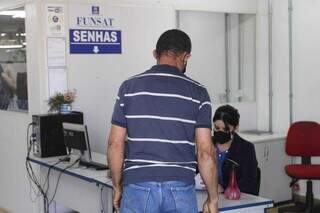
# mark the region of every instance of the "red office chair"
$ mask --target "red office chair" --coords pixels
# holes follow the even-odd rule
[[[297,122],[292,124],[288,132],[286,143],[286,153],[291,156],[298,156],[302,157],[302,164],[293,164],[285,166],[285,170],[288,176],[294,179],[293,180],[290,185],[291,186],[296,182],[301,179],[307,180],[306,204],[302,204],[296,203],[295,206],[279,208],[278,213],[289,212],[299,212],[316,213],[320,212],[319,209],[316,211],[313,205],[313,201],[312,180],[320,180],[320,164],[311,164],[311,156],[320,156],[320,125],[315,122],[304,122]]]

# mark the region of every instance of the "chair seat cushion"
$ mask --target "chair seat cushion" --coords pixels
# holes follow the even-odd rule
[[[312,164],[314,165],[307,165],[295,164],[291,164],[293,165],[289,165],[285,166],[285,170],[287,174],[291,177],[301,179],[320,179],[320,165]]]

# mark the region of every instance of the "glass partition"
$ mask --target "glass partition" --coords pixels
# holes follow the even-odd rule
[[[24,8],[16,8],[16,9],[4,11],[0,11],[0,110],[28,111],[27,77],[26,64],[26,49],[25,16]]]

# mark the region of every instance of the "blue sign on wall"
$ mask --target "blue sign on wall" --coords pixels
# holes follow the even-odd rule
[[[121,54],[121,30],[115,30],[81,29],[70,29],[69,33],[70,39],[70,53],[83,54],[104,54],[108,53],[115,54]]]

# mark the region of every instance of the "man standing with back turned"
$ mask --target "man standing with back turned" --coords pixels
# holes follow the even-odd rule
[[[158,63],[152,68],[123,82],[119,90],[112,118],[112,125],[108,143],[108,163],[111,170],[114,190],[113,201],[114,207],[122,213],[162,213],[166,212],[191,213],[198,212],[194,183],[194,178],[197,164],[208,193],[208,198],[203,205],[203,213],[218,213],[217,177],[215,151],[211,141],[211,105],[209,96],[205,88],[200,84],[184,75],[191,50],[191,41],[187,34],[179,30],[173,29],[165,32],[160,36],[153,54]],[[197,157],[195,150],[197,146]]]

